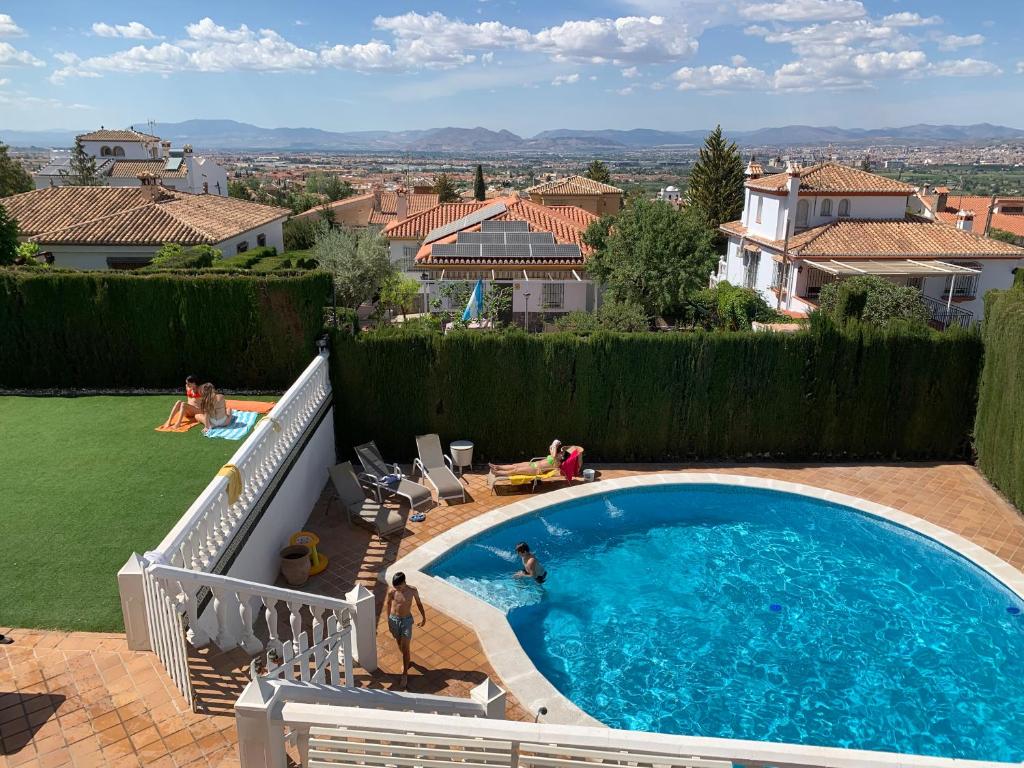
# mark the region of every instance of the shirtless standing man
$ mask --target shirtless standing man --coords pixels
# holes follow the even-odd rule
[[[420,613],[421,618],[418,626],[423,627],[426,622],[425,611],[418,590],[408,585],[404,573],[398,572],[393,577],[392,588],[386,596],[385,609],[388,616],[388,627],[402,654],[403,666],[400,685],[404,690],[408,683],[408,670],[411,665],[411,642],[414,622],[412,611],[414,601]]]

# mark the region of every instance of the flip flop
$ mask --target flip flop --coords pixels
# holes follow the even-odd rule
[[[13,638],[8,637],[4,635],[0,635],[0,645],[13,644],[14,642]]]
[[[419,512],[410,516],[410,520],[413,522],[420,522],[425,521],[426,517],[425,513]]]

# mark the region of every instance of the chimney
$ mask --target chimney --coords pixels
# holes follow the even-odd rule
[[[167,197],[164,189],[161,185],[161,178],[148,172],[144,172],[137,175],[140,182],[140,191],[143,199],[149,202],[159,202]]]
[[[786,216],[780,223],[783,227],[782,231],[778,232],[776,239],[782,240],[795,229],[797,210],[799,200],[800,178],[800,168],[794,161],[787,161],[786,171],[787,179],[786,185],[787,189]]]
[[[993,214],[996,210],[996,196],[994,193],[990,200],[987,210],[985,222],[982,235],[988,236],[990,230]]]
[[[209,185],[207,181],[203,181],[203,194],[209,194]]]
[[[973,228],[974,213],[971,211],[961,210],[957,213],[956,222],[956,228],[963,231],[971,232]]]
[[[162,159],[166,162],[168,159],[171,145],[171,141],[161,141],[162,155]]]
[[[193,153],[193,148],[191,144],[184,144],[182,150],[183,156],[187,157],[191,157]]]
[[[744,172],[744,176],[749,180],[759,179],[763,174],[763,168],[760,163],[757,162],[755,156],[752,155]]]
[[[948,204],[948,192],[937,192],[935,208],[936,214],[940,212],[944,212]]]
[[[403,221],[408,217],[409,203],[407,192],[403,186],[396,189],[396,221]]]

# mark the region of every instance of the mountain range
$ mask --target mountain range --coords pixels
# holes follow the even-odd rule
[[[522,137],[504,129],[446,127],[421,130],[339,132],[313,128],[265,128],[233,120],[194,119],[175,123],[137,124],[138,130],[151,131],[179,146],[188,142],[198,150],[224,149],[274,151],[356,151],[457,153],[490,152],[586,153],[600,150],[608,152],[693,146],[702,142],[709,130],[666,131],[650,129],[614,130],[560,129],[543,131],[531,137]],[[891,128],[865,129],[796,125],[726,132],[729,138],[747,147],[835,144],[865,144],[921,142],[940,143],[979,143],[1024,139],[1024,130],[985,123],[970,125],[941,125],[921,124]],[[72,145],[75,136],[88,130],[48,130],[26,131],[0,129],[0,140],[15,147],[59,147]]]

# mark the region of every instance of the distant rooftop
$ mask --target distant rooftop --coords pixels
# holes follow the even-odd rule
[[[113,141],[130,142],[159,141],[160,137],[140,132],[133,129],[115,130],[101,128],[101,129],[77,136],[77,139],[84,141]]]
[[[825,162],[798,169],[801,194],[845,194],[910,195],[917,191],[914,186],[855,168],[832,162]],[[788,171],[746,181],[746,187],[755,190],[778,194],[785,193],[787,188]]]
[[[525,191],[532,194],[571,195],[599,195],[615,193],[620,194],[624,190],[580,175],[575,175],[535,185]]]

